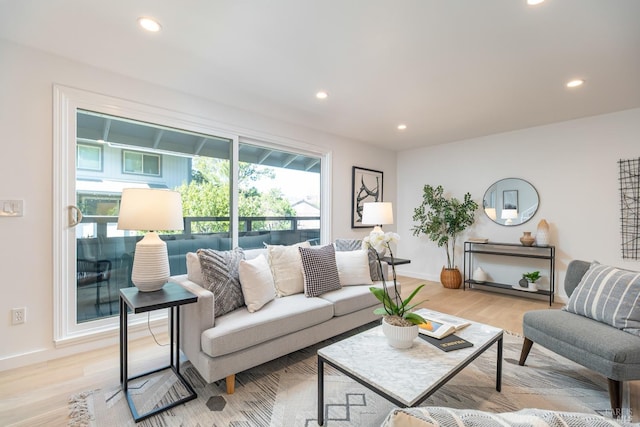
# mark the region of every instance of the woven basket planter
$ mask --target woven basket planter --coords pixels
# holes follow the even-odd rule
[[[440,279],[442,285],[446,288],[454,289],[458,289],[462,282],[462,277],[460,272],[457,268],[449,269],[443,267],[441,272]]]

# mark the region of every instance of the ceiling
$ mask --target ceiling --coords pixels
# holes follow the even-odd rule
[[[525,0],[139,0],[0,0],[0,37],[121,74],[290,123],[397,150],[442,143],[640,107],[640,0],[548,0],[535,7],[525,5]],[[135,22],[140,15],[158,18],[163,28],[160,33],[146,33]],[[586,80],[581,88],[568,89],[563,85],[573,77]],[[327,100],[317,100],[314,94],[321,89],[329,93]],[[402,122],[408,126],[403,132],[395,127]]]

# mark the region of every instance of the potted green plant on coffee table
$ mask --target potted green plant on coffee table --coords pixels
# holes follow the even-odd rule
[[[374,313],[383,316],[382,329],[390,345],[399,348],[407,348],[411,346],[413,341],[418,335],[418,324],[426,322],[423,318],[411,310],[424,301],[412,305],[411,302],[418,292],[423,288],[424,284],[417,287],[408,297],[403,300],[399,291],[392,250],[389,243],[398,241],[399,237],[396,233],[377,231],[372,231],[363,241],[363,246],[366,250],[371,248],[375,250],[380,276],[385,277],[380,256],[384,249],[388,252],[391,259],[392,276],[394,292],[392,297],[389,293],[389,289],[386,280],[382,280],[382,287],[369,287],[372,293],[383,305],[375,309]]]

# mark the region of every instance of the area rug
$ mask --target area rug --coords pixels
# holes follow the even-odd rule
[[[224,381],[207,385],[190,363],[186,361],[181,368],[182,373],[198,394],[199,398],[137,423],[133,422],[128,405],[118,384],[106,389],[93,390],[70,397],[70,426],[137,426],[282,427],[317,426],[317,365],[316,350],[344,337],[343,335],[296,352],[236,375],[236,392],[232,395],[226,394]],[[422,406],[441,406],[501,412],[532,408],[577,412],[596,413],[607,416],[610,412],[606,379],[535,344],[524,368],[517,365],[523,339],[513,334],[505,334],[502,392],[495,391],[496,349],[494,345],[424,402]],[[363,426],[379,426],[393,407],[391,403],[330,367],[325,366],[325,425],[330,427]],[[169,370],[143,379],[129,386],[141,413],[148,401],[164,403],[183,393]]]

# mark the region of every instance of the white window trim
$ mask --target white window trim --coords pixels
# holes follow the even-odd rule
[[[115,317],[78,324],[76,320],[76,288],[67,284],[74,282],[76,250],[76,238],[70,227],[74,214],[76,172],[75,168],[77,127],[76,113],[79,109],[100,112],[147,122],[160,124],[185,130],[228,138],[232,141],[232,183],[237,181],[237,163],[240,141],[313,155],[321,158],[321,243],[329,242],[331,230],[331,200],[330,196],[331,182],[331,151],[298,141],[285,138],[277,138],[255,131],[224,125],[201,117],[60,85],[53,85],[53,113],[54,117],[53,150],[53,311],[54,344],[58,347],[98,340],[110,335],[119,328],[119,320]],[[238,214],[235,208],[231,214],[231,225],[234,241],[238,233]],[[135,326],[147,321],[147,317],[143,315],[133,315],[129,323]],[[154,320],[166,317],[166,313],[158,311],[151,314]],[[232,188],[232,206],[237,206],[237,190]]]

